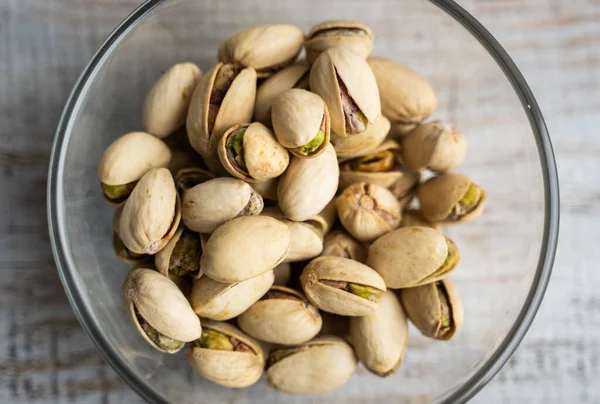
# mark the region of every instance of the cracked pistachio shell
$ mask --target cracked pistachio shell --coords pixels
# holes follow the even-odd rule
[[[265,181],[250,183],[249,184],[264,200],[277,201],[277,189],[279,181],[279,178],[272,178]]]
[[[403,305],[409,317],[413,323],[421,332],[425,336],[441,340],[450,340],[463,323],[463,308],[460,296],[450,280],[445,279],[437,282],[413,288],[403,289],[400,294]]]
[[[151,258],[149,255],[141,254],[136,254],[127,249],[120,237],[119,232],[119,228],[120,218],[123,210],[123,206],[119,206],[115,211],[113,218],[113,234],[112,241],[113,247],[115,251],[116,256],[122,261],[128,264],[133,265],[139,265],[144,263]]]
[[[330,48],[322,53],[316,60],[312,66],[309,81],[311,91],[321,96],[325,102],[329,110],[331,121],[331,130],[337,135],[342,137],[360,133],[375,123],[381,114],[381,108],[379,94],[375,77],[369,66],[363,58],[348,49],[342,48]],[[361,111],[367,122],[362,121],[362,127],[357,127],[353,133],[347,131],[348,124],[343,105],[354,112]],[[356,107],[351,107],[348,103],[351,98]],[[345,93],[343,102],[341,93]]]
[[[221,62],[237,64],[254,68],[257,72],[259,78],[269,77],[278,70],[293,63],[301,49],[304,39],[304,34],[300,28],[289,24],[272,24],[252,27],[240,30],[231,35],[220,45],[218,55]]]
[[[303,270],[300,281],[305,294],[309,301],[322,310],[336,314],[350,316],[360,316],[368,314],[377,308],[379,296],[373,292],[369,297],[362,297],[340,287],[352,284],[370,288],[382,292],[386,290],[385,282],[380,275],[368,266],[346,258],[327,256],[313,259]],[[331,281],[337,283],[339,287],[330,286]]]
[[[367,255],[365,247],[345,232],[340,230],[335,230],[325,237],[323,250],[320,256],[333,256],[351,259],[361,263],[365,263]]]
[[[278,186],[278,201],[281,209],[287,218],[294,221],[304,221],[320,213],[334,197],[338,186],[339,170],[337,159],[332,145],[328,144],[323,153],[312,159],[300,159],[296,157],[292,157],[287,170],[280,178]]]
[[[430,179],[420,185],[418,191],[418,195],[423,215],[432,222],[445,224],[460,223],[466,223],[476,218],[482,213],[487,197],[486,193],[482,188],[475,184],[465,175],[457,173],[447,173]],[[463,206],[465,202],[468,203],[467,207]]]
[[[193,309],[199,316],[216,320],[228,320],[241,314],[262,297],[267,292],[274,282],[274,276],[273,271],[267,271],[260,275],[241,282],[225,283],[216,281],[206,276],[203,276],[195,281],[193,287],[190,301]]]
[[[306,220],[305,222],[311,224],[316,229],[324,236],[327,235],[335,223],[337,219],[337,209],[335,205],[335,199],[332,199],[323,209],[320,213]]]
[[[379,307],[373,312],[365,316],[350,318],[350,331],[353,345],[359,359],[369,371],[381,377],[385,377],[395,373],[401,364],[408,344],[408,327],[406,315],[398,298],[393,291],[387,290],[379,300]]]
[[[364,58],[365,58],[372,52],[374,37],[370,28],[355,21],[343,20],[333,20],[320,23],[312,28],[308,34],[306,41],[307,59],[312,63],[321,53],[327,49],[335,47],[342,47],[350,50]]]
[[[369,57],[367,61],[376,78],[381,99],[381,106],[382,112],[392,123],[417,124],[424,120],[434,112],[437,106],[437,97],[429,82],[407,67],[397,62],[378,57]]]
[[[371,127],[370,125],[364,132],[357,135],[343,137],[339,136],[334,133],[331,137],[331,141],[336,151],[336,153],[339,159],[345,159],[352,158],[363,155],[369,151],[374,149],[383,143],[390,129],[390,121],[385,117],[382,114]]]
[[[256,339],[272,343],[286,345],[294,345],[303,343],[308,341],[317,335],[322,325],[322,320],[317,308],[308,302],[302,293],[286,287],[273,286],[263,298],[255,303],[246,311],[238,317],[238,325],[245,332]]]
[[[241,388],[249,386],[257,382],[262,374],[265,362],[264,353],[259,343],[248,336],[232,325],[227,323],[208,320],[203,320],[204,328],[203,337],[208,345],[212,342],[216,335],[220,335],[222,339],[228,341],[228,347],[219,346],[215,348],[205,348],[201,346],[203,339],[197,341],[187,350],[188,360],[190,364],[200,375],[208,380],[223,386],[235,388]]]
[[[289,164],[289,154],[285,147],[279,144],[272,131],[261,123],[256,122],[249,124],[237,124],[230,128],[223,136],[220,142],[218,150],[219,158],[224,168],[233,176],[248,182],[259,182],[268,180],[280,176],[286,169]],[[245,167],[240,164],[231,148],[228,144],[241,128],[245,128],[242,140],[242,157]]]
[[[291,233],[285,224],[275,219],[264,216],[243,216],[234,219],[217,228],[206,243],[200,263],[203,273],[215,280],[222,282],[240,282],[259,275],[272,269],[285,260],[289,252],[291,240]]]
[[[293,155],[300,158],[314,158],[324,151],[330,140],[330,116],[326,105],[319,95],[303,89],[291,89],[277,96],[272,106],[272,122],[275,134],[279,143],[290,150]],[[315,150],[307,154],[301,152],[297,149],[308,144],[316,137],[320,130],[324,133],[323,141]]]
[[[398,229],[384,235],[371,244],[368,250],[367,264],[378,272],[383,278],[387,287],[395,289],[414,287],[433,282],[446,277],[457,267],[460,259],[459,253],[453,242],[438,231],[427,227],[413,226]],[[451,259],[449,267],[443,267],[447,259]],[[444,270],[440,273],[442,266]]]
[[[183,195],[182,214],[183,223],[191,230],[201,233],[212,233],[217,227],[238,216],[257,215],[262,211],[263,205],[262,198],[245,182],[236,178],[222,177],[210,180],[195,186],[185,191]]]
[[[186,274],[196,279],[202,276],[199,265],[199,258],[202,253],[202,249],[208,239],[208,235],[204,234],[198,234],[187,229],[182,224],[165,247],[154,256],[154,260],[157,270],[163,275],[168,276],[171,268],[176,263],[170,262],[177,245],[183,236],[186,238],[187,246],[196,250],[190,251],[187,254],[191,257],[196,257],[195,266],[196,270]],[[194,244],[190,242],[194,240]]]
[[[418,226],[429,227],[436,230],[440,230],[441,226],[438,225],[427,220],[423,215],[420,209],[411,208],[403,212],[402,219],[400,225],[400,227]]]
[[[342,193],[336,200],[338,215],[343,226],[356,240],[367,243],[398,227],[401,219],[401,205],[395,197],[388,189],[381,186],[362,182],[354,184],[345,189]]]
[[[302,345],[291,347],[281,347],[271,351],[267,363],[267,380],[270,386],[280,391],[297,394],[321,394],[339,388],[348,381],[357,368],[357,359],[352,347],[341,338],[333,336],[322,336],[314,339]]]
[[[271,126],[271,115],[272,105],[275,99],[281,94],[289,89],[296,88],[308,89],[308,78],[310,66],[307,62],[303,60],[281,70],[270,77],[257,89],[254,113],[254,120],[260,122],[269,127]]]
[[[119,234],[126,247],[134,253],[153,255],[165,247],[178,228],[181,217],[181,208],[178,194],[177,194],[172,176],[166,168],[156,168],[149,171],[142,177],[125,203],[119,224]]]
[[[162,75],[146,96],[143,107],[142,118],[145,131],[161,138],[167,137],[174,132],[184,124],[187,116],[187,112],[192,94],[201,76],[201,71],[194,63],[178,63],[173,66]]]
[[[286,262],[282,262],[273,269],[274,275],[274,280],[273,284],[279,286],[285,286],[289,281],[291,277],[292,268],[290,263]]]
[[[195,340],[200,337],[202,330],[199,318],[193,311],[185,297],[176,285],[166,277],[153,270],[144,268],[138,268],[130,271],[122,288],[122,298],[127,312],[136,328],[150,345],[161,352],[175,353],[183,347],[183,343]],[[136,310],[144,321],[146,325],[140,323]],[[161,337],[152,339],[151,334],[157,334]],[[149,334],[144,330],[149,328],[153,331]],[[164,341],[160,346],[157,341]]]

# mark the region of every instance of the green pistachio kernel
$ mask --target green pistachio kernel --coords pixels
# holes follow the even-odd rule
[[[471,183],[465,194],[459,202],[461,206],[462,210],[468,212],[475,208],[479,202],[481,198],[481,188],[475,184]]]
[[[306,144],[295,149],[298,152],[303,155],[308,155],[316,151],[323,143],[325,138],[325,134],[323,130],[319,130],[317,134],[311,141]]]
[[[382,295],[383,291],[373,287],[369,286],[352,283],[348,283],[348,288],[351,293],[365,299],[373,301],[377,301]]]
[[[228,152],[231,157],[243,170],[247,169],[244,158],[243,139],[246,129],[247,128],[240,128],[236,130],[230,135],[227,144],[227,148]]]
[[[199,270],[199,263],[202,252],[201,244],[198,234],[188,231],[184,231],[180,238],[177,242],[169,260],[169,269],[172,274],[180,276],[197,273]]]
[[[224,334],[218,332],[210,329],[204,329],[199,340],[197,340],[196,345],[201,348],[217,350],[229,351],[233,351],[234,347],[229,337]]]
[[[153,327],[144,319],[136,308],[135,311],[136,317],[140,326],[149,338],[152,341],[158,346],[163,349],[167,351],[177,351],[183,347],[185,343],[181,341],[171,338],[161,333]]]
[[[102,188],[105,195],[109,200],[113,201],[118,202],[127,198],[131,193],[135,187],[137,181],[126,184],[118,185],[112,185],[102,184]]]

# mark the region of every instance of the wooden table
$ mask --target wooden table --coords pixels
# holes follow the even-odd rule
[[[138,4],[140,0],[4,0],[0,5],[0,228],[0,403],[45,403],[58,402],[99,403],[127,403],[141,401],[102,359],[74,317],[57,275],[47,234],[45,202],[47,166],[57,120],[67,96],[81,70],[110,30]],[[600,272],[597,268],[600,256],[596,241],[600,220],[600,159],[600,114],[600,2],[592,0],[469,0],[462,2],[504,45],[526,76],[546,117],[557,155],[561,179],[562,215],[560,244],[553,277],[544,302],[532,327],[517,352],[504,368],[474,401],[484,403],[600,403]]]

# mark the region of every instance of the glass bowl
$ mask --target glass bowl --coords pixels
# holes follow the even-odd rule
[[[191,403],[239,402],[288,403],[381,402],[463,402],[475,394],[500,368],[516,348],[533,319],[549,279],[556,246],[558,226],[558,189],[556,168],[545,124],[530,89],[504,50],[476,20],[452,1],[382,0],[363,1],[233,0],[151,0],[143,4],[119,25],[95,55],[72,92],[58,128],[49,172],[48,203],[50,232],[59,273],[76,315],[107,361],[142,397],[152,402]],[[160,74],[175,62],[194,61],[206,72],[215,61],[218,45],[231,31],[251,25],[279,22],[295,23],[306,31],[314,24],[327,19],[356,19],[372,27],[376,38],[373,54],[401,61],[431,80],[440,99],[436,118],[454,122],[469,139],[469,152],[462,170],[486,189],[489,195],[485,214],[472,224],[446,228],[446,232],[460,246],[463,258],[460,269],[452,277],[462,295],[465,308],[465,324],[452,341],[444,343],[427,340],[411,325],[408,351],[399,372],[387,378],[377,378],[361,367],[345,387],[320,397],[288,396],[269,389],[264,380],[247,389],[238,390],[224,389],[195,375],[182,354],[163,355],[150,348],[135,331],[121,306],[120,289],[128,268],[114,257],[111,240],[113,210],[104,203],[94,169],[108,143],[124,133],[140,129],[143,97]]]

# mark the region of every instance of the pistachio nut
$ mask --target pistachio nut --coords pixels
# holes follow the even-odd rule
[[[341,338],[333,336],[322,336],[298,346],[275,348],[270,354],[266,365],[267,379],[270,386],[280,391],[297,394],[321,394],[339,388],[348,381],[357,368],[357,359],[352,347]]]
[[[271,128],[271,111],[273,102],[279,95],[288,90],[293,88],[308,89],[308,81],[310,66],[307,62],[303,60],[281,70],[270,77],[257,89],[254,113],[254,120],[260,122]]]
[[[201,71],[194,63],[178,63],[173,66],[162,75],[146,96],[143,107],[142,117],[145,130],[150,133],[160,138],[165,138],[182,126],[185,122],[190,101],[193,92],[201,76]]]
[[[327,49],[335,47],[343,47],[352,51],[364,58],[368,56],[372,50],[374,37],[369,27],[354,21],[344,20],[334,20],[320,23],[312,28],[309,33],[306,40],[307,60],[312,63],[321,53]]]
[[[245,332],[256,339],[272,343],[286,345],[294,345],[303,343],[315,337],[321,328],[322,322],[318,309],[307,301],[303,294],[292,289],[274,285],[259,301],[255,303],[246,311],[238,317],[238,325]]]
[[[330,256],[314,258],[304,269],[300,278],[301,285],[309,301],[322,310],[341,315],[352,316],[362,316],[374,311],[378,306],[379,299],[386,289],[385,282],[379,274],[369,267],[351,259]]]
[[[265,181],[280,176],[286,169],[289,163],[289,152],[277,140],[271,130],[259,122],[234,125],[224,134],[219,145],[218,152],[219,158],[224,168],[235,177],[250,182],[256,182]]]
[[[178,192],[182,195],[189,189],[215,178],[214,174],[204,169],[195,167],[188,167],[190,168],[185,168],[178,171],[175,176],[174,179]]]
[[[400,225],[400,227],[418,226],[429,227],[436,230],[440,230],[440,226],[437,224],[431,222],[424,217],[420,209],[412,208],[403,212],[402,219]]]
[[[381,105],[382,113],[393,123],[401,123],[408,126],[420,123],[434,112],[437,106],[437,97],[429,82],[407,67],[397,62],[378,57],[369,57],[367,61],[376,79],[381,99]]]
[[[432,222],[445,224],[458,223],[465,223],[471,221],[480,215],[483,211],[487,195],[485,191],[478,185],[474,183],[466,175],[455,173],[449,173],[430,178],[429,180],[421,184],[418,190],[418,195],[423,215]]]
[[[178,228],[181,217],[181,204],[170,172],[165,168],[154,168],[146,173],[139,181],[131,194],[125,203],[119,224],[119,234],[126,247],[133,253],[154,255],[164,247],[172,237]]]
[[[191,231],[181,225],[173,237],[165,247],[155,255],[155,265],[159,272],[165,275],[172,274],[180,276],[190,276],[193,278],[198,278],[203,274],[200,270],[200,258],[202,254],[202,249],[208,238],[205,234],[199,234]]]
[[[321,235],[325,236],[331,229],[334,225],[337,219],[337,209],[335,205],[335,199],[332,199],[325,207],[321,212],[314,216],[306,220],[305,222],[310,224],[319,231]]]
[[[269,24],[243,29],[232,34],[220,45],[218,55],[221,62],[251,67],[256,70],[259,78],[264,78],[293,63],[301,49],[304,39],[304,35],[301,29],[293,25],[285,24]]]
[[[174,353],[180,350],[186,342],[192,341],[200,337],[202,331],[200,320],[191,308],[186,298],[175,284],[166,277],[153,270],[144,268],[130,270],[122,289],[122,299],[127,313],[138,331],[152,347],[162,352]]]
[[[463,308],[460,296],[450,280],[445,279],[443,280],[414,288],[404,289],[401,292],[401,297],[402,303],[409,317],[413,323],[421,332],[425,336],[440,340],[450,340],[463,323]]]
[[[258,342],[249,337],[231,324],[208,320],[203,320],[204,327],[200,338],[193,342],[187,352],[189,363],[200,375],[208,380],[223,386],[237,388],[247,387],[258,381],[263,372],[265,361],[263,350]]]
[[[277,202],[277,190],[279,179],[277,178],[272,178],[266,181],[250,183],[248,184],[264,199],[262,200]]]
[[[117,206],[123,204],[133,190],[138,180],[152,168],[167,167],[171,159],[171,153],[167,145],[161,140],[147,133],[141,132],[133,132],[122,136],[109,145],[102,157],[97,168],[97,175],[101,183],[105,200],[111,204]]]
[[[336,153],[339,159],[345,159],[359,156],[364,156],[366,152],[374,149],[384,142],[390,129],[390,121],[382,115],[370,126],[363,132],[357,135],[342,137],[332,133],[331,141],[336,151]]]
[[[330,116],[326,105],[319,95],[302,89],[290,89],[279,95],[274,101],[272,107],[272,122],[277,140],[295,156],[301,158],[313,158],[322,153],[330,141]]]
[[[203,273],[215,280],[222,282],[240,282],[271,270],[285,260],[290,248],[291,234],[287,226],[279,221],[270,217],[262,216],[243,216],[234,219],[218,227],[210,237],[204,249],[200,262]]]
[[[386,234],[378,239],[369,247],[368,252],[367,264],[378,272],[383,278],[387,287],[395,289],[409,288],[431,283],[446,277],[457,268],[460,260],[460,255],[457,246],[448,238],[438,231],[427,227],[413,226],[398,229]]]
[[[395,197],[388,189],[378,185],[361,182],[352,185],[345,189],[342,193],[336,200],[338,215],[343,226],[356,240],[367,243],[398,227],[401,219],[401,205]]]
[[[324,240],[323,250],[320,256],[333,256],[351,259],[363,263],[366,261],[367,254],[364,246],[358,242],[345,232],[340,230],[335,230],[326,236]]]
[[[278,201],[281,209],[289,220],[298,221],[304,221],[318,214],[324,209],[334,196],[338,186],[339,169],[334,148],[328,143],[323,153],[312,159],[302,159],[293,156],[287,170],[280,178],[278,186]]]
[[[144,254],[138,254],[134,253],[128,249],[124,244],[120,237],[119,228],[120,218],[123,210],[123,206],[119,206],[115,211],[113,218],[113,231],[112,242],[115,253],[118,258],[124,262],[131,265],[137,265],[142,264],[149,260],[151,256]]]
[[[322,318],[322,326],[318,336],[332,335],[337,336],[347,341],[351,344],[349,321],[350,317],[338,315],[322,311],[320,314]]]
[[[274,276],[273,271],[267,271],[260,275],[241,282],[227,283],[219,282],[212,279],[207,276],[203,276],[195,281],[193,287],[190,301],[194,310],[199,316],[216,320],[228,320],[241,314],[262,297],[267,292],[274,282]]]
[[[273,284],[279,286],[285,286],[289,281],[291,277],[291,273],[292,269],[290,263],[286,262],[282,262],[273,269],[274,275],[274,280]]]
[[[455,128],[451,125],[444,125],[439,121],[435,121],[421,124],[402,139],[402,150],[403,160],[410,169],[417,171],[426,168],[436,172],[443,172],[458,166],[463,162],[466,155],[467,147],[467,139]]]
[[[263,210],[263,200],[246,182],[233,178],[224,177],[213,179],[199,184],[185,191],[183,195],[182,218],[186,227],[193,231],[210,234],[219,226],[228,221],[239,216],[257,215]]]
[[[378,308],[373,312],[365,316],[350,318],[350,332],[354,348],[359,359],[369,371],[381,377],[386,377],[396,372],[402,362],[408,343],[408,327],[406,315],[398,299],[393,291],[387,290],[380,299]]]
[[[367,128],[375,123],[381,114],[380,98],[376,80],[369,66],[363,58],[350,50],[343,48],[330,48],[325,51],[317,58],[312,67],[309,79],[310,89],[322,97],[328,107],[331,119],[331,128],[334,133],[339,136],[355,135],[364,132]]]

